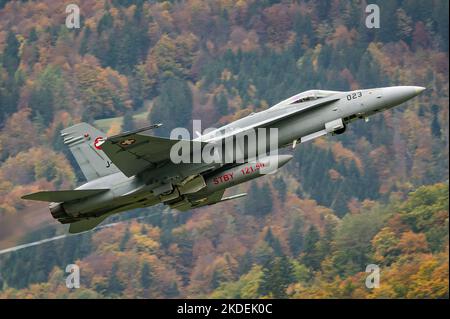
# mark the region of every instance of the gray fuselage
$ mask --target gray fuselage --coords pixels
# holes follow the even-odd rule
[[[345,92],[323,91],[318,90],[304,92],[284,101],[269,109],[250,115],[198,137],[194,140],[211,143],[242,131],[259,127],[276,128],[278,133],[277,142],[280,148],[294,144],[304,142],[315,137],[329,133],[334,134],[343,133],[347,124],[356,119],[362,119],[405,102],[422,92],[425,88],[409,86],[378,88]],[[150,169],[142,174],[127,178],[123,173],[119,172],[90,181],[76,189],[96,189],[109,188],[110,191],[78,201],[64,203],[64,209],[73,217],[88,216],[96,217],[106,214],[110,214],[135,208],[150,206],[163,202],[173,201],[177,199],[172,194],[176,185],[190,176],[209,174],[215,170],[222,170],[224,165],[203,163],[194,164],[176,164],[169,162],[162,167]],[[204,189],[198,192],[205,196],[209,193]],[[195,193],[191,193],[185,196],[196,197]]]

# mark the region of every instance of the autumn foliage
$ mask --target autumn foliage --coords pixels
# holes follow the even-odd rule
[[[364,1],[286,1],[226,0],[202,1],[78,0],[82,16],[80,29],[65,28],[65,6],[72,1],[0,1],[0,249],[65,233],[65,227],[52,220],[46,206],[20,200],[23,194],[50,189],[70,189],[84,182],[82,174],[60,136],[60,130],[81,121],[90,122],[110,134],[160,121],[166,125],[155,133],[166,136],[173,126],[190,126],[192,119],[202,119],[207,125],[216,127],[268,107],[294,94],[311,89],[347,90],[394,85],[421,85],[428,89],[420,96],[399,107],[371,117],[369,123],[358,121],[350,124],[344,135],[325,137],[297,147],[292,161],[277,173],[231,189],[229,194],[248,192],[247,198],[179,214],[162,206],[132,211],[108,219],[105,223],[118,222],[114,226],[0,256],[0,298],[8,298],[350,298],[448,298],[448,147],[448,0],[407,0],[382,2],[381,29],[366,29]],[[65,287],[65,265],[77,262],[82,272],[82,288],[70,290]],[[381,270],[380,288],[370,289],[365,286],[367,264],[377,264]]]

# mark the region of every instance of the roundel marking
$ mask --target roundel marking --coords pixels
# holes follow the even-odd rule
[[[102,145],[104,141],[103,137],[97,137],[94,141],[94,147],[99,150],[101,150],[101,145]]]

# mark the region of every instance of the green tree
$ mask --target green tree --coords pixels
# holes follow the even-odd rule
[[[130,94],[133,104],[133,109],[135,110],[140,108],[144,105],[144,101],[154,96],[155,92],[155,88],[156,80],[149,77],[145,68],[145,64],[139,64],[134,67],[133,74],[129,78],[129,82]]]
[[[97,33],[100,34],[103,32],[111,29],[113,25],[113,18],[109,11],[107,11],[102,17],[99,21],[97,25]]]
[[[263,270],[263,274],[260,286],[259,287],[259,293],[263,296],[269,296],[275,298],[286,298],[287,296],[286,290],[289,284],[293,282],[294,279],[292,265],[287,257],[283,256],[284,257],[277,257],[271,260],[267,266]]]
[[[295,257],[299,255],[303,248],[303,230],[302,232],[303,227],[303,223],[302,218],[298,217],[296,218],[295,218],[291,228],[290,229],[288,234],[288,238],[289,246],[291,250],[292,253]]]
[[[381,71],[379,66],[376,60],[374,59],[369,51],[366,51],[362,57],[360,61],[358,71],[356,75],[358,80],[362,87],[373,87],[380,86],[381,83],[383,83]]]
[[[30,95],[29,104],[32,110],[33,117],[41,118],[43,122],[42,125],[46,128],[53,120],[54,114],[56,109],[64,107],[67,103],[64,80],[60,68],[49,65],[44,70],[39,76],[37,81]]]
[[[317,253],[317,246],[316,246],[320,239],[320,235],[317,229],[314,225],[310,225],[308,232],[305,234],[304,241],[304,254],[302,258],[302,263],[308,267],[314,270],[318,270],[320,266],[320,262],[319,257]]]
[[[0,56],[0,127],[8,115],[14,113],[17,109],[20,93],[20,87],[23,81],[21,72],[17,70],[20,63],[19,50],[20,44],[15,35],[12,31],[9,31],[6,37],[6,44],[3,52]],[[3,76],[3,68],[7,72]]]
[[[258,265],[254,265],[249,271],[241,276],[238,281],[232,282],[227,282],[220,285],[219,288],[214,291],[210,297],[215,298],[235,298],[233,299],[242,298],[252,298],[252,299],[260,297],[259,292],[259,287],[263,274],[262,267]]]
[[[84,29],[83,35],[81,41],[79,51],[80,55],[84,56],[88,51],[89,49],[89,41],[91,34],[91,30],[89,26],[86,26]]]
[[[162,123],[165,125],[157,131],[167,136],[170,135],[171,130],[178,127],[187,128],[192,116],[192,106],[193,108],[192,94],[187,82],[179,79],[171,78],[164,83],[161,88],[160,94],[156,100],[152,109],[149,115],[151,122],[156,123]]]
[[[216,269],[213,272],[213,274],[211,280],[211,285],[210,285],[212,289],[215,289],[219,287],[221,283],[224,279],[222,274],[220,270]]]
[[[433,117],[431,125],[431,129],[433,136],[437,137],[439,139],[441,138],[441,134],[442,134],[441,130],[441,126],[439,122],[439,106],[437,105],[433,105],[432,108]]]
[[[131,234],[129,228],[127,228],[121,240],[119,245],[119,249],[120,251],[124,251],[129,240],[131,236]]]
[[[274,236],[270,227],[269,227],[265,236],[264,239],[267,243],[273,250],[275,256],[280,256],[283,254],[281,245],[278,239]]]
[[[223,116],[228,114],[228,102],[226,97],[224,93],[222,91],[220,94],[215,96],[214,101],[215,106],[217,111],[219,115]]]
[[[10,78],[14,78],[13,77],[20,63],[19,50],[20,44],[15,35],[12,31],[9,31],[6,38],[6,45],[2,57],[2,62],[8,73]]]
[[[239,263],[238,271],[239,275],[242,275],[248,272],[252,268],[253,262],[253,258],[251,252],[252,251],[247,250],[245,254],[242,257]]]
[[[396,1],[386,1],[381,5],[380,22],[380,29],[371,29],[376,31],[376,35],[384,42],[391,42],[397,40],[396,34],[398,34],[397,27],[398,29],[396,11],[398,5]]]
[[[113,264],[111,272],[109,276],[108,287],[108,293],[112,294],[113,295],[119,295],[123,290],[125,288],[123,284],[119,279],[117,276],[118,267],[118,263],[117,262],[113,263]]]
[[[53,105],[54,101],[53,95],[51,89],[47,86],[41,87],[36,88],[31,92],[30,97],[30,106],[32,110],[33,115],[36,120],[37,118],[39,123],[42,127],[46,127],[53,119],[54,113]]]
[[[141,270],[141,284],[142,288],[147,289],[149,289],[151,286],[153,282],[153,276],[152,271],[150,265],[146,262],[144,262],[144,263]]]
[[[403,221],[415,232],[424,232],[427,238],[428,244],[433,252],[442,250],[448,240],[449,229],[448,226],[448,203],[448,184],[439,183],[431,186],[421,186],[415,191],[410,193],[407,200],[401,207],[401,216]]]
[[[126,112],[123,118],[122,129],[123,132],[127,132],[132,131],[136,128],[135,127],[133,116],[131,112],[129,111],[127,112]]]
[[[382,226],[384,221],[387,217],[387,213],[374,208],[372,211],[366,212],[356,215],[346,215],[342,220],[342,222],[338,228],[334,240],[333,264],[337,272],[342,275],[353,274],[362,270],[372,261],[372,238],[378,233]]]
[[[266,215],[272,211],[272,196],[269,185],[265,184],[260,188],[254,180],[250,186],[248,198],[245,204],[245,210],[247,214],[253,215],[257,217],[262,217]]]
[[[175,297],[179,296],[178,284],[176,282],[172,282],[174,283],[170,284],[164,292],[165,292],[165,296],[168,298],[177,298]]]
[[[282,176],[279,177],[275,178],[274,182],[273,183],[274,187],[278,192],[280,201],[284,204],[286,198],[287,192],[287,186]]]

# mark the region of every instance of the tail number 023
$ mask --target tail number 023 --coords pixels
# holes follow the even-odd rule
[[[347,100],[350,100],[348,101],[362,97],[362,92],[360,91],[356,92],[352,92],[354,93],[347,95]]]

